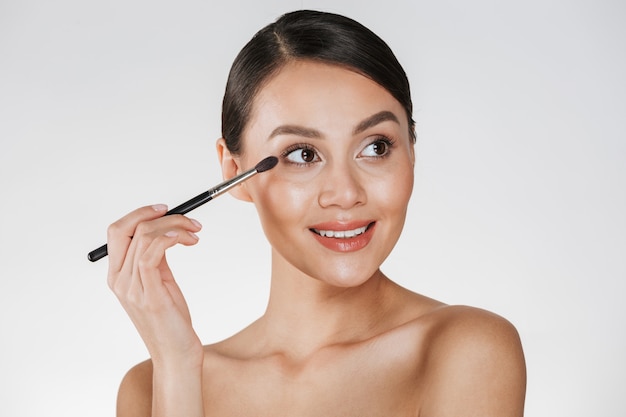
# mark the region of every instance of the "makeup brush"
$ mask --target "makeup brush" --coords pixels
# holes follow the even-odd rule
[[[255,175],[269,170],[276,166],[278,162],[278,158],[274,156],[269,156],[262,160],[253,168],[241,174],[221,183],[172,209],[168,211],[165,215],[178,214],[185,214],[204,204],[234,187],[240,184]],[[88,253],[88,260],[94,262],[108,255],[107,243]]]

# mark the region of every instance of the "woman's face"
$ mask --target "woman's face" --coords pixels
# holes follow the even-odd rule
[[[244,133],[242,155],[237,158],[241,168],[247,169],[269,155],[278,156],[279,164],[273,169],[256,177],[242,186],[256,206],[265,232],[273,249],[274,265],[293,273],[302,273],[335,286],[348,287],[361,284],[376,272],[397,241],[404,223],[408,202],[412,191],[414,156],[406,114],[399,102],[382,87],[368,78],[342,67],[306,61],[296,61],[288,64],[261,89],[254,102],[250,121]]]

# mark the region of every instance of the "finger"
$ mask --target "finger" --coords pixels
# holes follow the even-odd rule
[[[175,303],[165,283],[175,281],[166,263],[165,258],[165,251],[176,244],[182,244],[191,245],[199,240],[193,237],[189,232],[182,230],[171,230],[151,240],[148,247],[137,258],[135,273],[135,277],[139,278],[140,282],[134,283],[137,288],[141,287],[143,292],[144,298],[151,308],[158,309],[165,307],[169,307]]]
[[[202,226],[198,221],[179,215],[172,215],[141,222],[135,227],[135,234],[129,244],[127,251],[124,256],[124,261],[119,271],[115,272],[110,272],[109,285],[120,299],[129,297],[136,298],[143,290],[143,285],[138,268],[138,262],[146,251],[151,251],[151,243],[156,239],[169,232],[181,235],[171,245],[178,243],[189,246],[198,242],[198,236],[194,233],[201,230]],[[169,246],[161,248],[157,245],[152,247],[158,250],[152,256],[160,258],[159,264],[163,265],[163,280],[171,279],[171,272],[165,260],[165,251]]]
[[[176,231],[181,233],[181,240],[177,243],[188,244],[187,242],[196,243],[183,238],[182,232],[189,232],[193,236],[202,229],[202,225],[197,220],[178,214],[173,214],[150,222],[146,230],[149,233],[156,233],[156,236],[167,233],[169,231]]]
[[[161,279],[166,281],[171,273],[165,262],[165,252],[168,248],[177,244],[188,246],[196,244],[199,239],[195,232],[200,230],[202,227],[198,221],[178,215],[174,215],[147,222],[141,223],[136,230],[137,233],[134,238],[129,249],[129,253],[133,252],[132,256],[127,255],[128,270],[125,264],[123,270],[131,271],[134,278],[143,276],[140,270],[139,272],[137,267],[145,263],[147,268],[157,268],[165,265]]]
[[[132,241],[129,245],[128,254],[132,253],[136,256],[141,256],[150,246],[153,240],[157,239],[171,232],[175,233],[179,236],[176,242],[187,246],[194,244],[198,241],[198,236],[195,234],[202,229],[202,225],[196,220],[180,215],[171,215],[151,220],[142,222],[137,225],[135,229],[135,234]],[[132,258],[128,261],[135,263]]]
[[[180,238],[175,243],[180,243],[188,246],[197,243],[199,237],[194,233],[201,230],[202,226],[199,222],[181,215],[171,215],[139,223],[135,228],[135,235],[130,243],[124,258],[124,262],[115,279],[112,287],[116,293],[125,294],[129,288],[142,288],[142,284],[140,280],[140,275],[137,271],[137,262],[141,257],[149,248],[153,240],[169,232],[174,232],[180,234]],[[165,255],[164,250],[154,255],[160,257],[164,260]],[[166,270],[169,270],[165,262]]]
[[[176,244],[177,238],[177,232],[169,232],[159,239],[149,238],[144,234],[140,234],[134,238],[131,244],[124,264],[119,274],[117,281],[112,289],[115,293],[122,304],[128,309],[141,311],[145,306],[144,282],[142,275],[148,276],[155,282],[161,281],[160,270],[161,266],[157,267],[153,265],[162,265],[165,261],[165,253],[166,249]],[[154,244],[155,241],[161,241],[159,245]]]
[[[110,225],[107,231],[107,240],[109,259],[109,270],[113,273],[120,270],[126,257],[132,238],[135,234],[137,225],[143,222],[161,217],[167,212],[167,206],[160,204],[148,206],[137,209]]]

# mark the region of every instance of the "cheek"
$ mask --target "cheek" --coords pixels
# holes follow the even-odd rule
[[[267,183],[258,188],[253,191],[253,199],[265,228],[266,227],[278,228],[282,225],[295,223],[302,219],[312,206],[312,199],[311,184],[289,181],[279,178],[281,177],[274,174],[272,178],[267,178]]]
[[[395,216],[404,215],[406,212],[413,188],[414,182],[414,177],[411,169],[398,170],[391,175],[385,177],[385,180],[377,183],[375,191],[376,199],[384,206],[384,210],[391,215]]]

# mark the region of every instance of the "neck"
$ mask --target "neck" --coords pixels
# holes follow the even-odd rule
[[[388,297],[391,282],[378,270],[365,282],[355,287],[344,288],[332,286],[303,274],[299,271],[292,270],[287,273],[282,269],[273,267],[272,280],[269,303],[266,312],[261,320],[263,331],[270,349],[296,357],[305,357],[326,346],[355,342],[366,339],[375,333],[389,306]]]

